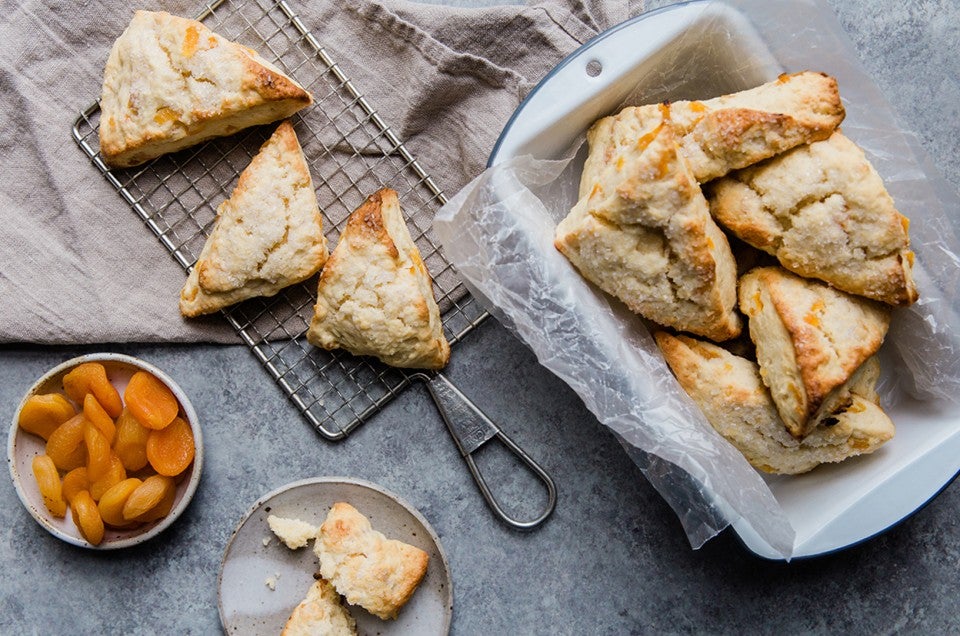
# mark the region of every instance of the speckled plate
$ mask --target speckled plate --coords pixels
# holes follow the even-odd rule
[[[384,621],[355,606],[348,606],[361,635],[443,635],[449,632],[453,604],[452,585],[447,560],[437,535],[421,514],[397,496],[369,482],[341,477],[322,477],[291,483],[262,497],[243,518],[228,543],[222,560],[218,581],[218,601],[221,622],[227,634],[279,634],[294,608],[305,596],[319,567],[311,545],[297,550],[290,550],[273,535],[266,522],[269,515],[299,519],[319,526],[334,503],[341,501],[351,504],[369,519],[373,527],[389,538],[401,540],[424,550],[429,556],[428,570],[417,590],[394,621]]]

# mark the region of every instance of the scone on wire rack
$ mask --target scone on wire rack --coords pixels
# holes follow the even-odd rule
[[[321,578],[315,581],[304,599],[295,608],[281,632],[281,636],[355,636],[357,632],[355,620],[343,604],[341,597],[329,582]]]
[[[654,337],[678,382],[699,407],[712,427],[739,450],[751,465],[765,472],[779,474],[801,474],[821,464],[838,462],[857,455],[871,453],[894,437],[894,424],[881,408],[875,386],[879,373],[879,363],[876,357],[869,358],[854,374],[846,400],[840,403],[801,440],[794,438],[785,427],[767,388],[761,379],[758,365],[753,361],[736,355],[717,345],[686,336],[657,332]]]
[[[233,193],[218,207],[216,222],[181,292],[180,312],[187,317],[210,313],[246,299],[259,296],[273,296],[286,287],[304,280],[315,274],[326,262],[328,254],[321,216],[307,163],[292,125],[286,120],[276,130],[241,174]]]
[[[802,276],[820,279],[839,289],[896,306],[908,306],[919,297],[912,275],[914,256],[909,248],[908,221],[897,210],[880,177],[859,147],[838,131],[827,139],[797,148],[761,164],[747,168],[715,182],[710,187],[711,212],[718,222],[746,242],[775,256],[785,268]]]
[[[218,136],[230,135],[244,128],[284,119],[313,102],[312,97],[302,86],[252,50],[215,33],[200,22],[161,12],[137,11],[127,28],[114,44],[105,67],[101,99],[99,134],[101,157],[112,167],[130,167]]]
[[[623,302],[632,311],[657,323],[717,340],[726,340],[740,334],[741,322],[736,312],[736,265],[727,239],[710,216],[707,202],[679,149],[667,106],[657,105],[638,108],[598,121],[588,132],[589,153],[580,182],[580,199],[555,231],[555,246],[579,271],[583,277]]]
[[[818,280],[804,279],[778,266],[754,268],[741,278],[739,292],[740,309],[748,316],[749,334],[755,345],[761,376],[770,390],[778,411],[790,433],[799,439],[805,436],[848,398],[853,375],[862,364],[879,350],[889,327],[890,309],[886,305],[837,290]]]
[[[320,276],[315,312],[307,334],[308,341],[315,346],[329,350],[342,348],[356,355],[374,356],[392,367],[440,369],[449,361],[450,347],[444,335],[439,309],[433,295],[432,281],[405,223],[396,191],[384,188],[368,197],[350,216],[337,244]]]
[[[412,596],[427,570],[429,555],[419,548],[395,539],[389,539],[372,527],[368,519],[354,507],[344,502],[337,502],[332,507],[320,528],[314,548],[320,562],[320,572],[350,604],[357,605],[384,620],[394,619]]]

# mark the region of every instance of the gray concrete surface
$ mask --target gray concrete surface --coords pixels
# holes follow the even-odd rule
[[[748,554],[728,531],[697,551],[691,550],[676,518],[612,438],[563,384],[537,365],[531,353],[491,320],[457,347],[448,374],[556,477],[561,494],[555,515],[542,529],[522,535],[500,526],[487,511],[423,386],[412,387],[343,443],[324,443],[290,406],[244,347],[131,345],[43,348],[28,346],[0,347],[0,421],[9,422],[17,401],[36,376],[63,359],[88,351],[109,350],[140,356],[164,369],[187,389],[204,424],[206,462],[202,484],[190,509],[170,530],[147,544],[115,553],[94,553],[59,542],[33,522],[19,503],[8,479],[0,490],[0,633],[149,634],[213,634],[220,630],[216,606],[216,575],[223,549],[236,523],[258,496],[285,483],[316,475],[350,475],[378,483],[411,501],[437,529],[451,561],[455,592],[453,634],[826,633],[959,633],[960,491],[955,484],[917,515],[878,538],[838,554],[790,564],[764,562]],[[954,1],[832,0],[840,19],[868,70],[955,188],[960,186],[960,8]],[[503,491],[511,501],[530,489],[524,480],[510,480]],[[506,465],[496,453],[484,453],[483,462],[495,469]]]

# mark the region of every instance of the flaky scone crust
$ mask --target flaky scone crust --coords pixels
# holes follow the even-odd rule
[[[405,224],[396,192],[387,187],[370,196],[348,219],[344,230],[320,277],[317,302],[307,337],[310,344],[327,349],[343,348],[356,355],[372,355],[393,367],[440,369],[449,361],[450,348],[444,334],[438,306],[434,298],[430,276]]]
[[[113,46],[104,71],[99,131],[101,156],[111,167],[130,167],[218,136],[228,135],[247,127],[283,119],[312,103],[312,97],[303,87],[250,49],[219,36],[200,22],[161,12],[137,11],[126,29]]]

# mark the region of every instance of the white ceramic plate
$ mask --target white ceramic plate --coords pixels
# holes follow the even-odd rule
[[[452,583],[446,558],[436,534],[422,515],[395,495],[369,482],[330,476],[294,482],[266,495],[256,502],[240,523],[227,545],[218,578],[218,599],[221,622],[227,634],[279,634],[294,608],[305,596],[319,567],[311,545],[292,551],[273,535],[267,523],[268,515],[299,519],[318,526],[323,522],[332,504],[341,501],[351,504],[369,519],[373,527],[389,538],[403,541],[427,551],[429,558],[428,570],[415,593],[394,621],[384,621],[355,606],[348,606],[361,634],[382,635],[438,636],[448,633],[452,614]]]
[[[784,68],[765,42],[780,46],[774,39],[764,39],[742,13],[722,1],[681,4],[642,15],[596,37],[561,63],[532,91],[507,124],[488,162],[491,166],[525,154],[544,159],[558,158],[597,119],[616,111],[635,89],[643,93],[645,102],[702,98],[745,89],[774,79]],[[907,401],[886,410],[897,425],[897,437],[874,454],[823,467],[798,477],[764,477],[796,531],[793,558],[816,556],[852,546],[892,527],[925,505],[955,478],[960,470],[960,419],[954,407]],[[746,548],[765,558],[779,558],[776,552],[745,523],[732,524]],[[814,46],[810,68],[832,72],[834,67],[856,80],[856,73],[845,60],[822,58]],[[845,126],[856,128],[858,122],[845,122]]]
[[[37,523],[59,539],[81,547],[103,550],[117,549],[141,543],[155,536],[171,525],[185,510],[199,485],[203,460],[203,446],[202,433],[196,413],[185,393],[171,378],[158,368],[140,359],[117,353],[87,354],[64,362],[49,371],[34,384],[23,398],[15,412],[8,438],[8,464],[18,497]],[[22,431],[18,425],[19,412],[30,395],[62,392],[62,379],[71,369],[85,362],[97,362],[103,364],[111,382],[122,396],[130,377],[137,371],[143,370],[150,372],[170,388],[178,400],[183,417],[191,426],[194,435],[195,453],[193,463],[179,479],[175,503],[169,514],[160,520],[130,529],[116,529],[107,527],[102,542],[96,547],[85,540],[74,523],[69,510],[64,518],[53,517],[45,507],[32,471],[32,460],[45,452],[45,444],[42,438]]]

